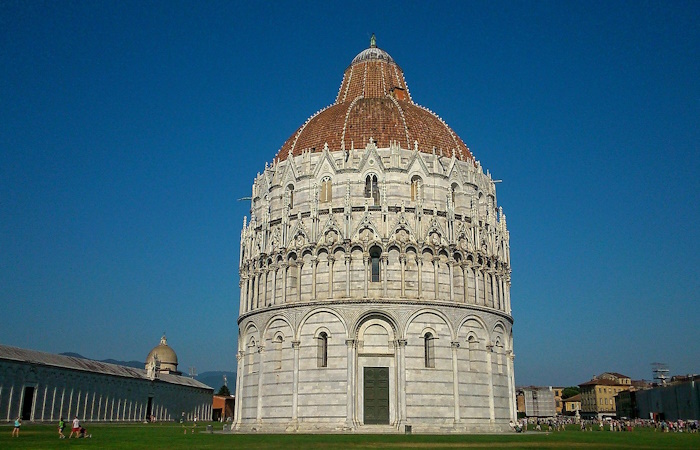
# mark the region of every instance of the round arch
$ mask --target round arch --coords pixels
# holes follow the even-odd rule
[[[451,323],[446,315],[440,311],[436,309],[432,308],[421,308],[408,317],[405,324],[404,333],[418,316],[422,314],[429,313],[434,314],[441,318],[445,324],[448,328],[450,335],[451,340],[456,340],[456,333]],[[402,333],[402,339],[407,339],[406,335]]]
[[[346,336],[348,336],[348,328],[347,324],[340,314],[336,311],[330,308],[321,307],[312,309],[305,314],[300,321],[296,329],[293,329],[295,335],[294,339],[299,340],[302,329],[310,317],[316,314],[324,312],[328,313],[332,315],[337,318],[342,325]]]
[[[353,325],[353,334],[351,338],[358,339],[361,327],[366,323],[374,319],[379,319],[389,324],[394,337],[403,335],[403,330],[399,327],[399,323],[397,319],[387,312],[373,309],[365,312],[359,317]]]

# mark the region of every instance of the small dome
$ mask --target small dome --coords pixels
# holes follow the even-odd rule
[[[160,365],[160,371],[177,371],[178,359],[174,350],[167,344],[167,340],[165,335],[163,335],[159,345],[153,348],[149,353],[146,360],[146,369],[148,369],[150,365],[156,358]]]
[[[385,61],[389,63],[395,63],[394,59],[385,51],[379,48],[375,47],[371,47],[366,49],[361,52],[352,60],[351,65],[364,61],[371,60],[381,60]]]
[[[370,39],[370,48],[366,49],[361,52],[352,60],[351,65],[360,62],[370,60],[382,60],[391,63],[395,63],[392,57],[388,53],[381,49],[376,46],[376,37],[374,33],[373,33]]]

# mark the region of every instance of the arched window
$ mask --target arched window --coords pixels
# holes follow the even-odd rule
[[[321,332],[317,338],[317,367],[327,367],[328,363],[328,336],[326,332]]]
[[[456,195],[458,188],[458,184],[456,183],[452,183],[450,191],[452,205],[455,206],[456,204]]]
[[[501,343],[497,341],[497,342],[494,348],[495,348],[496,355],[497,371],[499,374],[503,374],[504,364],[504,358],[505,354],[504,349]]]
[[[379,205],[379,201],[380,197],[378,186],[378,177],[374,174],[370,174],[366,176],[365,186],[364,197],[373,199],[372,203],[374,206]]]
[[[426,368],[435,368],[434,342],[434,336],[429,332],[424,335],[424,360]]]
[[[294,186],[291,184],[287,186],[287,190],[288,204],[291,210],[294,206]]]
[[[275,337],[274,344],[274,370],[280,370],[282,365],[282,358],[283,336],[279,335]]]
[[[332,181],[330,177],[327,176],[322,179],[321,184],[319,200],[322,203],[326,203],[332,201]]]
[[[467,340],[468,344],[469,362],[469,370],[474,370],[475,368],[477,346],[478,344],[476,338],[472,335],[470,335]]]
[[[245,362],[247,366],[247,373],[251,375],[254,371],[254,355],[256,352],[256,343],[254,338],[251,338],[246,349],[246,358]]]
[[[370,250],[371,270],[371,275],[370,282],[379,282],[381,278],[380,277],[380,261],[381,251],[378,247],[374,247]]]
[[[422,198],[422,192],[421,194],[422,186],[422,180],[419,175],[414,175],[411,179],[411,201],[416,201]]]

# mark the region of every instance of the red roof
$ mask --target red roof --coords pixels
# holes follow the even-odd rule
[[[579,384],[579,386],[601,385],[610,386],[627,386],[609,379],[597,378],[599,379],[594,379],[584,383]]]
[[[581,402],[581,394],[577,394],[573,396],[565,399],[562,399],[563,402]]]
[[[449,157],[453,154],[460,160],[473,160],[472,155],[462,140],[441,118],[431,111],[414,103],[409,92],[402,70],[389,54],[374,45],[356,56],[345,71],[335,103],[313,116],[286,140],[275,158],[283,161],[290,154],[299,155],[305,150],[321,152],[327,142],[330,151],[349,150],[353,147],[363,149],[371,138],[380,149],[388,147],[393,143],[398,143],[403,149],[413,149],[416,141],[419,151]]]

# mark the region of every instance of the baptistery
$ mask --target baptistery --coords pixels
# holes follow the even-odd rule
[[[458,135],[436,113],[414,102],[399,64],[377,45],[373,35],[369,47],[358,54],[345,70],[335,102],[303,122],[253,181],[250,218],[243,219],[240,253],[240,300],[235,429],[242,431],[306,431],[405,432],[461,432],[505,431],[516,417],[514,386],[509,234],[503,209],[497,206],[495,183]]]

